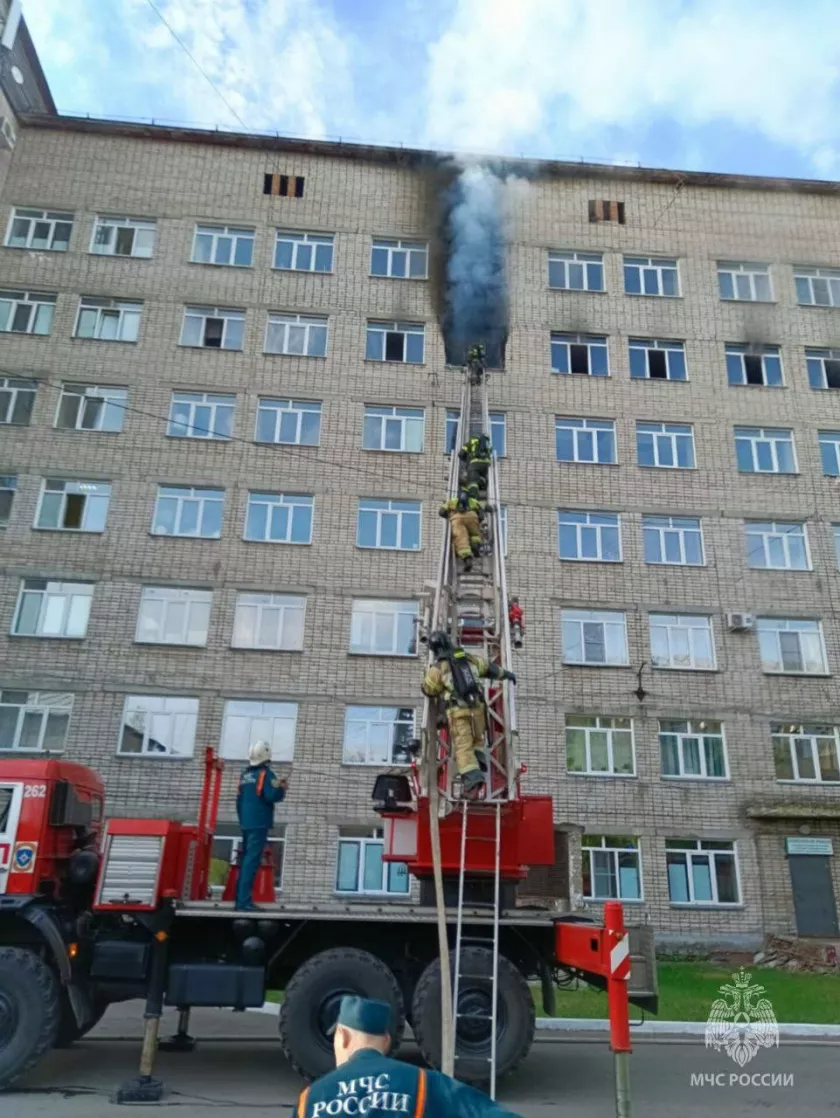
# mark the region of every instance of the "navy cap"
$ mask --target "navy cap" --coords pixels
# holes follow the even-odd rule
[[[391,1008],[388,1002],[347,995],[342,998],[336,1023],[328,1032],[332,1036],[338,1024],[373,1036],[383,1036],[389,1033],[391,1017]]]

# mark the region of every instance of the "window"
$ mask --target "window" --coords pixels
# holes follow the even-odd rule
[[[72,214],[29,209],[15,208],[12,212],[9,223],[5,242],[7,247],[20,248],[42,251],[64,251],[68,250],[74,219]]]
[[[642,517],[644,544],[645,562],[650,564],[705,565],[704,548],[700,518],[647,516]]]
[[[835,553],[838,569],[840,569],[840,525],[836,524],[832,525],[835,547]],[[0,478],[0,502],[2,502],[2,493],[3,491],[2,484],[4,480],[14,480]],[[2,512],[0,512],[0,524],[2,524]]]
[[[348,706],[346,710],[343,751],[343,764],[389,765],[410,763],[412,756],[408,746],[415,736],[415,713],[413,708],[357,706]]]
[[[304,189],[305,179],[301,176],[291,176],[287,174],[264,173],[263,194],[268,195],[300,198],[304,197]]]
[[[334,238],[332,234],[324,235],[277,230],[275,244],[273,265],[275,269],[325,273],[331,272],[333,267],[333,256]]]
[[[372,276],[399,278],[426,279],[427,275],[427,263],[428,247],[426,243],[396,240],[374,239],[372,244],[370,272]]]
[[[156,234],[156,225],[154,221],[124,217],[98,217],[95,222],[90,251],[95,254],[140,257],[147,258],[153,256]]]
[[[821,622],[812,620],[768,618],[757,618],[757,628],[762,667],[763,672],[771,673],[828,675],[825,647]]]
[[[745,527],[748,563],[752,569],[800,570],[811,570],[811,565],[806,528],[804,522],[775,522],[745,521]]]
[[[424,324],[370,321],[367,324],[367,334],[365,358],[369,360],[411,363],[422,363],[424,358]]]
[[[579,512],[568,510],[558,510],[559,538],[559,555],[562,560],[616,562],[621,562],[620,522],[618,514]]]
[[[209,872],[209,884],[211,896],[221,900],[231,867],[237,862],[242,842],[242,833],[237,824],[218,824],[213,836]],[[270,833],[267,839],[267,843],[272,855],[274,867],[274,883],[275,893],[282,890],[283,874],[285,855],[285,829],[281,827],[276,829],[276,833]]]
[[[221,534],[224,492],[216,489],[191,487],[159,486],[151,530],[153,534],[208,538],[219,538]]]
[[[416,655],[416,640],[415,627],[418,614],[418,602],[410,600],[387,600],[355,599],[352,604],[350,652],[355,654],[409,656]]]
[[[446,409],[445,436],[445,451],[446,455],[451,455],[456,448],[458,433],[458,426],[460,418],[460,409]],[[840,433],[838,437],[840,440]]]
[[[303,647],[306,597],[284,594],[241,592],[237,594],[232,643],[233,648],[241,648],[280,651],[300,651]]]
[[[725,344],[725,357],[729,385],[746,385],[772,387],[783,387],[783,376],[779,346],[745,345]]]
[[[111,492],[111,483],[46,479],[43,484],[35,526],[40,529],[55,529],[88,532],[104,532]]]
[[[410,888],[407,866],[403,863],[386,863],[382,861],[384,846],[381,830],[375,830],[367,836],[343,836],[339,838],[336,880],[336,893],[409,895]]]
[[[624,257],[624,273],[625,293],[672,297],[680,296],[677,259],[633,257]]]
[[[716,905],[739,904],[740,895],[735,843],[730,841],[666,838],[666,860],[671,904],[687,905]]]
[[[489,412],[490,436],[493,453],[499,458],[506,457],[506,418],[505,413],[499,412]]]
[[[624,901],[638,901],[642,899],[639,839],[632,837],[582,835],[582,871],[583,893],[585,899],[594,900],[618,899]]]
[[[275,542],[297,544],[311,544],[312,530],[314,497],[306,495],[275,493],[249,492],[245,532],[245,539],[262,542]]]
[[[630,338],[629,345],[630,377],[636,379],[659,379],[685,381],[687,377],[684,343],[679,341],[634,339]]]
[[[33,379],[10,377],[0,377],[0,425],[12,425],[29,426],[34,405],[37,386],[37,382]]]
[[[558,461],[612,464],[616,463],[616,445],[615,422],[610,420],[579,419],[567,417],[556,417],[556,456]]]
[[[637,423],[637,458],[639,466],[661,468],[692,469],[696,466],[695,457],[693,427],[688,424],[648,423]]]
[[[0,332],[9,332],[42,335],[49,335],[55,310],[56,295],[34,292],[12,291],[0,291]]]
[[[803,305],[829,306],[834,307],[840,305],[840,270],[827,268],[817,268],[795,267],[794,276],[798,304]]]
[[[136,642],[175,645],[205,646],[207,641],[212,595],[211,591],[203,590],[147,586],[142,591],[135,638]]]
[[[16,488],[16,483],[17,479],[15,475],[0,475],[0,528],[5,528],[8,524],[10,519]]]
[[[659,738],[662,775],[668,777],[715,779],[724,780],[728,778],[727,758],[722,723],[699,719],[685,721],[659,720]]]
[[[632,719],[595,715],[567,715],[565,715],[567,772],[594,775],[627,776],[635,775],[635,764]]]
[[[167,432],[168,436],[199,439],[228,439],[232,436],[235,402],[235,396],[205,393],[174,392],[172,396]]]
[[[54,427],[61,429],[120,432],[123,427],[128,394],[126,389],[105,386],[82,384],[66,384],[62,386]]]
[[[776,777],[780,781],[814,782],[840,782],[840,729],[833,725],[772,723],[771,727]]]
[[[603,255],[599,253],[570,252],[548,252],[548,280],[550,288],[580,291],[604,291]]]
[[[255,229],[207,225],[197,225],[195,230],[192,255],[193,262],[227,266],[251,267],[252,262],[255,234]]]
[[[286,399],[260,398],[258,402],[255,441],[268,443],[313,446],[319,446],[322,404],[316,402]]]
[[[840,431],[819,431],[819,438],[820,452],[823,470],[826,476],[840,476]]]
[[[712,670],[716,668],[713,628],[711,617],[701,615],[668,615],[650,613],[649,622],[652,666],[658,668],[684,670]]]
[[[772,301],[772,293],[769,264],[722,261],[717,266],[720,298],[726,300],[763,301]]]
[[[195,306],[186,306],[184,314],[180,344],[186,346],[224,349],[242,351],[243,345],[245,312],[241,310]]]
[[[250,745],[257,741],[267,741],[271,747],[273,762],[292,762],[294,754],[298,704],[294,702],[232,700],[225,702],[220,748],[220,757],[247,762]]]
[[[79,338],[123,342],[137,342],[143,304],[112,299],[101,299],[84,296],[80,301],[76,319],[75,336]]]
[[[736,454],[739,472],[798,473],[792,430],[776,428],[735,427]]]
[[[625,224],[625,206],[624,202],[601,200],[590,200],[588,204],[589,223],[604,221],[612,221],[621,224]]]
[[[418,408],[386,407],[366,405],[363,423],[363,449],[370,450],[398,451],[420,453],[424,448],[424,409]]]
[[[1,690],[0,695],[0,751],[53,752],[63,751],[73,704],[73,694],[54,692],[28,692],[24,690]]]
[[[570,334],[551,333],[551,364],[553,372],[563,374],[578,374],[596,376],[609,376],[607,341],[606,337]]]
[[[325,357],[327,345],[328,321],[327,317],[308,316],[297,314],[287,314],[269,313],[265,338],[265,352],[280,355],[301,355],[317,357]]]
[[[357,547],[366,548],[408,550],[419,550],[421,531],[421,502],[364,498],[359,499],[357,530]]]
[[[624,612],[616,612],[593,610],[563,609],[561,612],[563,659],[568,664],[621,666],[628,663],[626,620]]]
[[[125,700],[120,739],[117,751],[119,755],[167,756],[174,758],[189,758],[194,752],[199,702],[197,698],[170,697],[147,695],[128,695]]]
[[[820,349],[806,348],[805,353],[810,387],[815,390],[836,389],[840,388],[840,349]]]
[[[94,589],[94,583],[49,581],[38,579],[24,579],[21,584],[12,629],[13,635],[82,639],[86,633]]]
[[[507,532],[508,516],[508,510],[507,505],[501,504],[498,511],[500,530],[502,542],[503,555],[506,559],[508,555],[508,536]]]

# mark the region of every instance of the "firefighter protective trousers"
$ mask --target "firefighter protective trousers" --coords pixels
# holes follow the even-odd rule
[[[469,558],[473,553],[473,548],[477,548],[481,543],[482,539],[479,519],[477,511],[469,510],[452,512],[450,518],[453,546],[456,556],[461,559]]]

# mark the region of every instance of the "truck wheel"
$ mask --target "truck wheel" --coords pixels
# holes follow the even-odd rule
[[[81,1029],[78,1025],[74,1013],[67,997],[63,994],[60,999],[61,1009],[60,1021],[54,1047],[60,1049],[67,1048],[91,1031],[99,1023],[109,1004],[96,1001],[94,1005],[94,1014],[91,1020]]]
[[[458,1014],[475,1015],[474,1021],[462,1016],[457,1025],[455,1074],[458,1078],[473,1083],[487,1082],[490,1074],[492,993],[492,951],[484,947],[468,946],[461,949]],[[502,1076],[514,1070],[530,1050],[535,1030],[535,1009],[530,990],[522,974],[508,959],[500,955],[498,961],[498,982],[496,1048],[497,1076]],[[438,1069],[441,1065],[441,972],[439,960],[435,960],[426,967],[416,987],[412,1007],[413,1028],[416,1040],[426,1063]]]
[[[279,1019],[279,1030],[283,1050],[293,1068],[306,1078],[314,1079],[334,1069],[333,1038],[326,1032],[334,1025],[342,996],[355,995],[389,1002],[392,1008],[393,1038],[392,1052],[398,1046],[405,1024],[404,1004],[400,987],[391,969],[380,959],[371,953],[353,948],[334,948],[319,953],[298,968],[286,988]]]
[[[60,1021],[60,1003],[58,982],[50,968],[32,951],[4,946],[0,951],[0,1090],[5,1089],[39,1061],[46,1052],[53,1047]]]

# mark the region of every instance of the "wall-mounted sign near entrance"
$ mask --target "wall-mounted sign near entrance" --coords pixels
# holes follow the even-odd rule
[[[817,855],[824,856],[833,854],[833,841],[829,838],[803,837],[787,837],[786,842],[786,852],[790,855]]]

